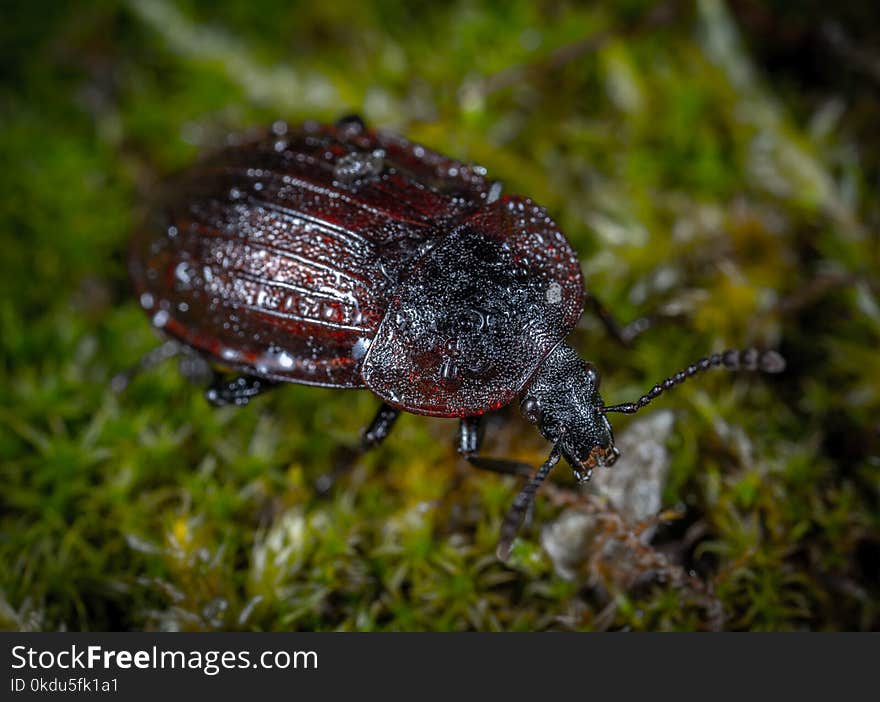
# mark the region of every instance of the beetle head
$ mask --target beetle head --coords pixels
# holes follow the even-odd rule
[[[562,343],[548,355],[525,390],[521,403],[521,410],[528,420],[538,425],[542,434],[554,443],[550,455],[518,494],[502,525],[497,554],[502,561],[507,558],[519,527],[537,490],[562,455],[569,462],[579,480],[589,479],[592,469],[598,465],[612,465],[620,454],[614,445],[612,429],[605,415],[610,412],[636,413],[666,391],[699,373],[717,367],[779,373],[785,369],[785,360],[775,350],[759,351],[755,349],[733,350],[713,354],[701,359],[655,385],[636,401],[606,407],[599,393],[599,375],[593,366],[582,361],[571,348]]]
[[[609,421],[601,410],[603,403],[599,393],[599,374],[592,365],[581,360],[575,351],[563,343],[556,347],[545,360],[524,393],[520,405],[521,411],[527,420],[536,424],[544,437],[559,444],[562,454],[572,467],[578,480],[588,480],[595,466],[612,466],[620,453],[615,446],[612,430]]]

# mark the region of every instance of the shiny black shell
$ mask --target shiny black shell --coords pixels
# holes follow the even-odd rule
[[[270,132],[229,145],[172,181],[150,221],[133,238],[129,269],[142,306],[155,325],[223,366],[274,380],[337,387],[367,387],[385,401],[406,411],[445,417],[478,415],[509,403],[532,377],[543,359],[571,330],[582,312],[584,288],[577,255],[544,209],[526,198],[500,195],[500,185],[487,179],[484,169],[456,161],[393,134],[366,129],[358,119],[331,126],[308,123],[294,129],[277,123]]]

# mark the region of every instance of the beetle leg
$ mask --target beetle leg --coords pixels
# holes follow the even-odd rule
[[[387,404],[383,403],[378,410],[375,416],[362,435],[361,443],[364,450],[372,448],[378,445],[387,437],[391,430],[401,411],[398,409]]]
[[[277,382],[252,376],[239,376],[230,381],[217,374],[213,382],[205,392],[205,396],[208,402],[217,407],[233,404],[237,406],[246,406],[252,398],[278,384]]]
[[[515,537],[524,521],[528,521],[531,517],[535,493],[560,459],[561,453],[560,443],[556,442],[548,458],[536,471],[527,464],[515,461],[477,457],[468,457],[468,461],[475,466],[497,472],[524,476],[530,478],[515,499],[503,520],[497,551],[498,558],[503,561],[507,560]]]
[[[148,352],[132,367],[115,375],[111,380],[111,388],[114,393],[122,393],[134,378],[141,373],[149,370],[159,365],[165,361],[182,353],[183,345],[174,340],[168,340]]]
[[[182,345],[179,356],[178,365],[181,375],[190,382],[204,387],[216,379],[217,375],[209,360],[203,355],[194,349],[188,346]]]
[[[463,417],[460,422],[459,426],[457,450],[461,454],[468,457],[479,452],[483,437],[483,427],[482,418],[478,416],[471,417]]]
[[[335,126],[341,130],[347,130],[349,129],[356,132],[363,132],[366,128],[365,123],[361,116],[357,113],[345,115],[338,119]]]
[[[534,471],[533,467],[525,463],[511,460],[491,458],[479,456],[466,456],[469,463],[478,468],[494,472],[505,475],[514,475],[524,477],[531,477]]]
[[[629,346],[635,338],[652,326],[654,320],[650,317],[641,317],[625,325],[621,325],[611,312],[593,294],[588,292],[585,297],[585,303],[599,319],[611,337],[624,346]]]
[[[501,530],[497,551],[498,558],[503,561],[507,560],[515,537],[522,525],[531,523],[534,513],[534,494],[553,466],[560,459],[554,446],[554,451],[545,463],[535,472],[534,468],[528,464],[516,461],[475,456],[468,456],[467,460],[476,467],[503,474],[508,474],[527,478],[528,481],[516,498],[505,517]]]

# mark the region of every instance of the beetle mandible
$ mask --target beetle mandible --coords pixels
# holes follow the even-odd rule
[[[231,380],[217,372],[205,395],[214,405],[245,404],[255,395],[283,381],[336,388],[369,388],[383,403],[362,438],[365,449],[385,439],[401,411],[460,419],[458,449],[475,466],[514,473],[519,464],[479,456],[481,416],[519,399],[521,412],[552,445],[551,453],[517,496],[501,527],[498,554],[504,560],[536,491],[560,457],[566,459],[578,480],[588,480],[594,467],[612,465],[618,457],[608,413],[635,413],[669,388],[712,367],[780,372],[785,364],[776,351],[734,350],[705,357],[658,384],[636,401],[606,407],[599,393],[599,373],[564,342],[586,306],[591,306],[614,336],[625,342],[648,325],[638,322],[623,329],[585,288],[577,254],[546,211],[526,197],[506,195],[481,167],[461,163],[390,133],[371,130],[357,117],[346,117],[332,126],[308,122],[294,129],[280,122],[258,137],[235,141],[174,180],[152,223],[136,233],[131,246],[130,273],[142,306],[175,346],[240,374]],[[154,354],[154,360],[168,356],[168,347]]]

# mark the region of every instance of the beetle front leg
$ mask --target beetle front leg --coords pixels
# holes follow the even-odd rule
[[[244,406],[248,404],[252,398],[277,385],[277,382],[258,377],[242,375],[237,377],[230,381],[218,374],[205,392],[205,396],[208,402],[217,407],[229,405]]]
[[[383,403],[380,407],[372,421],[364,431],[361,440],[362,449],[367,450],[378,445],[387,437],[400,414],[400,410],[387,404]]]
[[[554,459],[551,453],[551,459],[541,467],[537,473],[530,465],[517,461],[476,456],[466,456],[469,463],[478,468],[506,475],[513,475],[527,479],[526,487],[520,492],[507,514],[502,528],[497,552],[499,559],[503,561],[507,560],[513,540],[523,523],[529,524],[533,518],[534,510],[534,494],[540,484],[546,476],[545,466],[552,466],[558,460],[558,456]]]

